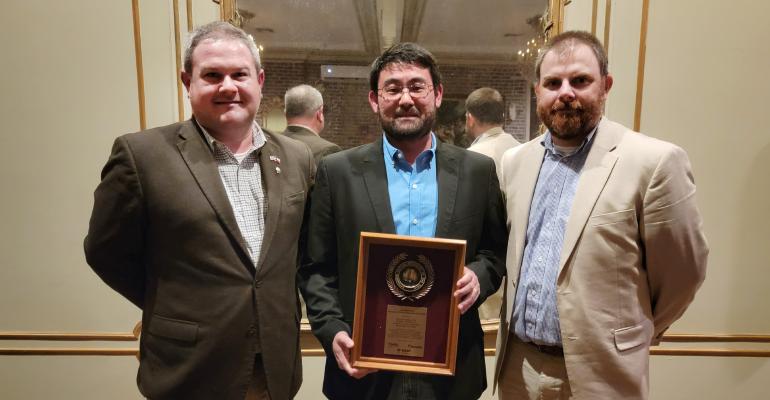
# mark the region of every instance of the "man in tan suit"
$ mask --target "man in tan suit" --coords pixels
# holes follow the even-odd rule
[[[587,32],[566,32],[555,37],[542,51],[536,65],[537,111],[549,132],[503,157],[502,184],[506,198],[509,232],[506,295],[498,339],[495,381],[499,386],[501,399],[647,399],[649,346],[656,343],[669,326],[683,314],[704,279],[708,250],[695,200],[695,187],[687,154],[678,146],[636,133],[602,116],[605,101],[613,81],[607,70],[607,58],[600,42]]]
[[[500,93],[492,88],[484,87],[475,90],[468,96],[465,103],[466,113],[466,132],[473,141],[468,150],[486,155],[494,160],[499,176],[502,156],[508,149],[518,146],[519,142],[510,134],[505,132],[502,127],[505,120],[505,103]]]
[[[321,93],[311,86],[303,84],[290,88],[285,94],[284,98],[287,127],[283,134],[293,139],[301,141],[309,146],[314,156],[316,164],[325,156],[342,150],[339,146],[320,137],[320,133],[324,128],[325,124],[323,99]]]
[[[254,120],[259,105],[265,76],[254,42],[244,31],[222,22],[202,26],[190,35],[181,78],[188,91],[193,115],[191,120],[118,137],[94,195],[95,201],[85,245],[86,259],[95,272],[111,287],[143,311],[138,383],[141,394],[151,399],[292,399],[302,381],[299,345],[299,313],[295,276],[300,229],[314,167],[311,151],[302,143],[263,131]]]

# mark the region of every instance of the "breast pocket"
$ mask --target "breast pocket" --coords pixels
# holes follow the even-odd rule
[[[303,190],[298,192],[290,194],[285,197],[285,203],[288,205],[292,205],[298,203],[303,202],[305,198],[305,191]]]
[[[615,224],[623,222],[630,223],[635,223],[636,217],[634,209],[628,209],[619,211],[594,215],[589,218],[588,225],[591,226],[599,226]]]

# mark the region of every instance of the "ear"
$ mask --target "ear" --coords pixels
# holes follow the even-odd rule
[[[368,99],[370,106],[372,110],[375,114],[378,113],[379,109],[378,100],[378,94],[375,92],[370,90],[369,92]]]
[[[440,108],[443,97],[443,85],[439,83],[438,87],[434,88],[435,92],[435,104],[436,108]]]
[[[188,73],[183,70],[181,71],[180,72],[180,78],[188,92],[189,95],[189,93],[191,78],[191,74]]]
[[[613,85],[614,80],[613,79],[612,75],[609,75],[609,74],[604,78],[605,94],[609,93],[610,90]]]
[[[315,116],[316,120],[322,124],[323,124],[325,119],[323,111],[323,106],[316,111]]]
[[[257,80],[260,87],[263,87],[265,80],[265,74],[264,69],[260,69],[257,75]]]

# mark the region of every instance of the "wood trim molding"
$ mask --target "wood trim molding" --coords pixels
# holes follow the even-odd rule
[[[0,340],[33,341],[137,341],[139,337],[133,333],[115,333],[93,332],[74,333],[40,332],[0,332]]]
[[[643,97],[644,79],[646,56],[646,45],[648,25],[649,4],[649,0],[643,0],[642,9],[638,60],[636,93],[633,131],[639,132],[641,128],[641,118]]]
[[[187,31],[190,32],[193,30],[193,7],[192,0],[186,0],[186,15],[187,27]]]
[[[182,122],[185,118],[184,113],[183,87],[179,74],[182,68],[181,61],[182,56],[181,33],[181,28],[179,10],[179,0],[173,0],[173,20],[174,32],[175,54],[175,68],[174,75],[176,83],[177,93],[177,103],[178,121]]]
[[[609,47],[610,37],[611,15],[611,0],[606,0],[605,5],[605,14],[604,29],[603,42],[608,59],[609,57]]]
[[[144,81],[142,53],[141,36],[141,26],[140,17],[139,0],[132,0],[132,11],[133,29],[135,56],[137,87],[138,98],[139,116],[140,130],[146,130],[146,109]]]
[[[239,22],[237,18],[236,7],[236,0],[221,0],[214,3],[218,3],[220,7],[220,19],[223,21],[228,22],[236,26],[239,26]]]
[[[74,333],[50,332],[0,332],[0,341],[61,341],[68,342],[91,341],[138,341],[142,323],[138,323],[130,333],[98,333],[94,332]],[[59,348],[7,347],[0,349],[0,355],[71,356],[138,356],[138,348]],[[689,343],[755,343],[770,344],[770,335],[741,333],[733,334],[686,334],[667,334],[662,337],[662,342]],[[669,348],[656,346],[650,349],[650,355],[675,356],[738,357],[751,357],[770,358],[770,350],[754,349],[722,349]],[[320,344],[312,333],[309,323],[303,322],[300,329],[300,342],[302,357],[324,356],[324,352]],[[495,344],[499,320],[492,319],[482,322],[482,327],[485,337],[485,356],[495,356]]]
[[[549,5],[550,22],[546,28],[546,36],[550,38],[564,31],[564,13],[565,5],[569,4],[569,1],[563,0],[550,0]]]
[[[591,31],[592,35],[596,35],[597,18],[598,14],[598,0],[593,0],[592,5]]]

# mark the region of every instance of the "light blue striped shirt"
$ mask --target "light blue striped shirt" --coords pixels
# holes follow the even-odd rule
[[[546,133],[541,143],[545,148],[545,152],[530,208],[523,259],[515,298],[511,329],[523,342],[532,342],[542,345],[558,346],[562,345],[556,298],[556,285],[565,229],[569,216],[581,171],[591,147],[596,129],[591,133],[575,151],[565,155],[554,147],[550,132]]]
[[[437,217],[438,196],[435,151],[437,138],[431,133],[432,144],[430,149],[423,151],[416,159],[414,164],[410,165],[404,158],[402,152],[388,142],[387,137],[383,134],[383,151],[388,183],[388,189],[393,219],[397,234],[404,235],[427,237],[433,237],[435,233]]]

